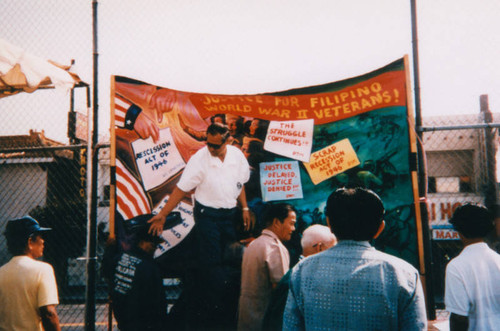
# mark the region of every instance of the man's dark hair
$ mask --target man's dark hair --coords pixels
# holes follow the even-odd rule
[[[218,123],[213,123],[209,125],[206,131],[207,134],[214,135],[220,134],[222,137],[224,142],[226,141],[229,136],[229,131],[228,127],[222,124]]]
[[[35,240],[38,236],[42,237],[42,233],[33,233],[32,235],[25,237],[27,236],[6,236],[7,242],[7,248],[9,252],[12,256],[18,256],[25,255],[28,242],[29,239]]]
[[[295,212],[295,208],[291,205],[287,203],[270,203],[266,206],[265,219],[265,223],[266,227],[270,226],[273,222],[276,217],[280,222],[281,223],[283,223],[285,219],[289,216],[289,212],[291,211]]]
[[[376,193],[368,189],[357,187],[359,188],[341,188],[331,193],[328,198],[325,212],[329,219],[330,226],[333,233],[341,240],[348,240],[365,241],[373,239],[377,232],[383,220],[384,208],[382,201]]]
[[[468,203],[457,208],[453,214],[452,218],[448,221],[453,225],[453,228],[467,238],[483,238],[487,236],[489,232],[493,230],[494,228],[492,215],[486,207],[478,204]]]

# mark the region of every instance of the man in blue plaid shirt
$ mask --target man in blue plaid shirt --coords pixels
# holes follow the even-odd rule
[[[341,188],[332,193],[327,201],[326,214],[332,230],[339,240],[336,246],[303,260],[292,271],[290,288],[285,310],[283,330],[428,330],[423,291],[418,272],[414,267],[401,259],[376,250],[369,242],[381,233],[385,225],[383,220],[384,208],[381,200],[374,192],[361,188],[347,189]]]

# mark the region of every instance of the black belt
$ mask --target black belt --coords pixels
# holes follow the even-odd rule
[[[202,204],[197,201],[195,201],[195,205],[194,207],[195,213],[197,212],[209,215],[221,216],[234,214],[233,213],[238,209],[236,207],[230,208],[215,208],[206,206]]]

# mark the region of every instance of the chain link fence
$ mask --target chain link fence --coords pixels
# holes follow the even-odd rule
[[[498,130],[494,125],[488,127],[487,123],[499,123],[499,114],[482,113],[475,115],[467,115],[448,117],[440,117],[424,118],[423,135],[422,139],[426,157],[428,191],[427,196],[428,217],[431,233],[433,285],[437,308],[444,308],[444,281],[446,264],[453,258],[458,255],[463,247],[458,235],[448,222],[456,208],[466,203],[481,203],[493,209],[497,202],[496,155],[498,143]],[[491,247],[499,251],[500,246],[495,234],[492,234],[489,243]]]
[[[41,224],[54,229],[46,239],[45,260],[53,265],[56,275],[61,304],[58,308],[63,330],[83,330],[85,322],[85,289],[87,278],[87,261],[85,257],[87,247],[89,187],[87,168],[90,154],[86,145],[88,128],[83,125],[79,134],[68,130],[69,117],[75,116],[75,123],[85,123],[89,113],[88,90],[78,87],[72,97],[53,90],[40,90],[30,94],[25,93],[0,99],[0,112],[2,119],[0,130],[0,236],[0,267],[10,259],[3,234],[7,220],[30,214],[39,220]],[[492,166],[496,170],[495,152],[498,140],[497,128],[473,127],[485,123],[484,113],[476,115],[430,118],[424,118],[422,142],[426,157],[428,192],[428,212],[431,235],[433,285],[437,308],[443,308],[445,264],[459,253],[463,247],[447,221],[456,207],[467,202],[477,202],[491,205],[496,201],[497,182],[491,171]],[[2,37],[43,58],[49,58],[62,64],[69,64],[72,58],[76,60],[74,69],[86,83],[92,82],[92,1],[32,1],[4,0],[1,7],[15,10],[15,18],[24,29],[11,28],[12,22],[0,12],[0,29]],[[98,154],[97,249],[98,262],[96,280],[96,329],[107,330],[110,326],[106,283],[98,270],[108,233],[110,187],[109,148],[101,148]],[[163,19],[161,11],[143,27],[118,18],[123,7],[115,3],[100,1],[102,11],[99,15],[102,41],[110,43],[114,41],[122,51],[116,54],[104,53],[101,58],[104,66],[119,73],[113,62],[119,62],[120,57],[127,57],[127,36],[137,37],[146,31],[155,31],[154,23]],[[110,77],[99,77],[101,102],[100,113],[109,115],[109,86],[104,85]],[[178,281],[174,279],[165,281],[168,286],[167,296],[173,301],[179,294]],[[163,58],[165,54],[151,54],[147,44],[151,40],[145,40],[141,45],[144,56]],[[499,242],[492,236],[489,244],[500,252]],[[37,32],[42,25],[48,33],[42,39]],[[106,145],[110,139],[105,133],[98,140]],[[99,124],[107,133],[107,116]],[[500,118],[495,113],[491,123],[500,123]],[[143,62],[144,70],[158,70]],[[430,38],[423,33],[422,39],[425,43]],[[194,45],[190,52],[201,52]],[[426,97],[425,82],[423,81],[423,96]],[[201,57],[210,57],[202,52]]]

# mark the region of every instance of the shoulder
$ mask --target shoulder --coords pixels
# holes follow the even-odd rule
[[[238,148],[234,146],[230,145],[227,145],[227,153],[232,157],[236,159],[245,160],[246,162],[246,158],[242,151]]]
[[[54,270],[52,266],[48,263],[42,261],[34,260],[33,260],[29,263],[31,264],[30,269],[32,269],[34,273],[44,277],[53,277],[54,275]]]
[[[189,162],[192,160],[198,160],[207,156],[208,154],[209,156],[208,150],[206,146],[204,146],[195,152],[191,157],[188,162]]]
[[[402,271],[413,275],[418,275],[418,270],[412,265],[406,261],[398,257],[379,251],[375,249],[372,253],[375,256],[383,263],[393,269],[396,270]]]
[[[34,261],[36,266],[41,270],[53,272],[53,266],[48,263],[41,261]]]
[[[277,249],[281,247],[282,246],[284,247],[282,243],[276,238],[270,235],[264,233],[250,243],[246,250],[250,252],[261,251]]]

